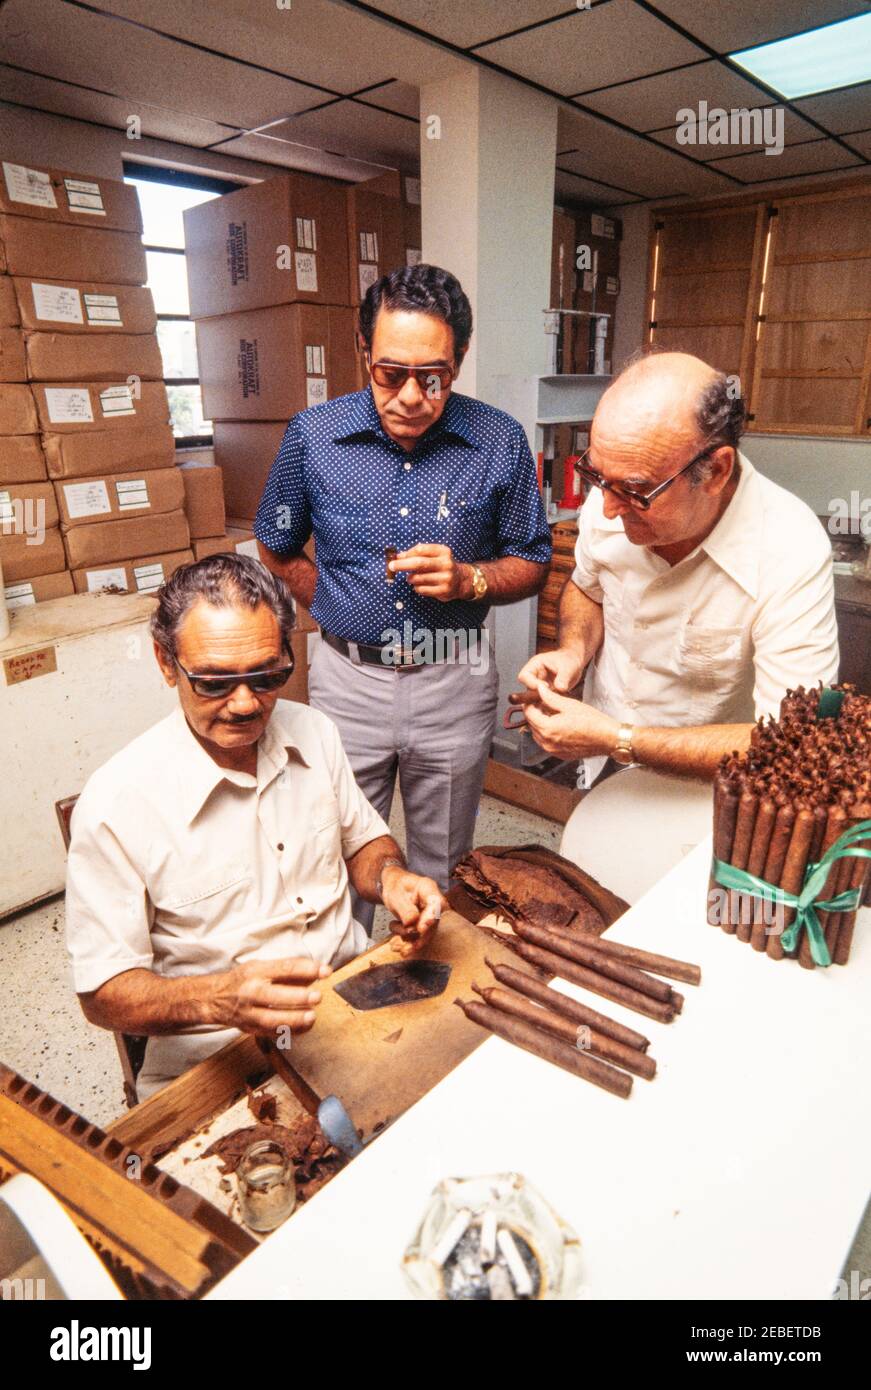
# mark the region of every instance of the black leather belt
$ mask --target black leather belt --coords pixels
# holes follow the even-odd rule
[[[382,668],[409,669],[418,669],[421,665],[443,663],[452,658],[456,651],[456,643],[451,643],[449,652],[441,653],[431,662],[411,648],[404,648],[392,643],[377,645],[350,642],[338,636],[322,630],[322,639],[336,651],[356,664],[371,664]],[[480,641],[479,629],[469,633],[469,637]]]

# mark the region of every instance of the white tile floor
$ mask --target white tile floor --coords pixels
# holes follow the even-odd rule
[[[105,1126],[124,1110],[120,1071],[112,1035],[87,1024],[71,986],[64,944],[64,901],[59,897],[0,923],[0,1059],[95,1123]],[[481,803],[475,844],[536,842],[558,849],[562,827],[486,796]],[[845,1266],[845,1275],[857,1270],[859,1281],[871,1278],[871,1210],[869,1206]],[[400,842],[404,841],[401,806],[397,805],[390,825]],[[380,908],[375,920],[375,937],[380,938],[386,931],[386,912]]]

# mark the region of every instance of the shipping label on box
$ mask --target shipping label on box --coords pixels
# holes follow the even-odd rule
[[[296,251],[295,256],[295,267],[296,287],[298,291],[316,293],[318,288],[317,267],[317,259],[313,253]]]
[[[379,258],[378,255],[378,247],[377,234],[372,232],[359,231],[359,260],[366,262],[377,262]]]
[[[316,221],[311,219],[296,217],[296,243],[299,248],[306,250],[317,251]]]
[[[98,183],[65,177],[64,181],[70,210],[80,213],[105,216],[105,209],[103,203],[101,190]]]
[[[127,591],[127,581],[126,570],[122,567],[87,571],[87,586],[88,592],[98,592],[105,588],[115,588]]]
[[[606,293],[609,295],[615,295],[619,294],[620,282],[618,276],[607,276],[605,284]]]
[[[306,377],[306,401],[307,407],[311,407],[326,402],[328,398],[328,391],[326,379],[322,377]]]
[[[306,345],[305,351],[306,361],[306,373],[314,375],[325,375],[326,371],[325,360],[325,350],[323,345]]]
[[[36,601],[32,583],[27,582],[5,586],[5,601],[8,609],[14,609],[34,605]]]
[[[122,325],[123,323],[117,296],[89,293],[85,293],[83,297],[88,323],[103,322]]]
[[[376,283],[379,277],[379,269],[377,265],[370,264],[358,263],[358,275],[360,299],[363,300],[370,286]]]
[[[49,175],[43,171],[15,164],[4,162],[3,169],[8,197],[12,201],[48,208],[57,208],[57,202]]]
[[[259,559],[259,555],[256,538],[252,538],[236,543],[234,548],[236,553],[248,556],[255,559]]]
[[[132,389],[129,385],[119,385],[107,388],[100,393],[100,402],[103,415],[108,416],[131,415],[136,414]]]
[[[592,213],[590,220],[591,235],[609,239],[614,239],[616,230],[614,221],[599,214]]]
[[[415,266],[422,263],[422,253],[420,249],[407,247],[405,255],[406,261],[406,266]]]
[[[91,405],[90,394],[87,388],[49,388],[44,388],[47,409],[50,422],[55,424],[78,423],[93,423],[94,418]]]
[[[246,282],[249,277],[249,255],[247,222],[243,221],[238,223],[231,221],[228,225],[226,244],[226,259],[230,277],[230,283],[234,286],[241,282]]]
[[[164,571],[161,563],[153,563],[146,565],[134,565],[133,572],[138,592],[148,593],[156,591],[164,582]]]
[[[35,313],[40,320],[84,324],[81,299],[78,289],[73,286],[62,286],[31,282],[31,288]]]
[[[96,479],[89,482],[81,482],[63,485],[63,490],[67,511],[70,519],[107,514],[111,514],[112,509],[105,481]]]
[[[151,507],[149,496],[147,484],[145,478],[125,480],[116,480],[116,494],[119,508],[122,512]]]

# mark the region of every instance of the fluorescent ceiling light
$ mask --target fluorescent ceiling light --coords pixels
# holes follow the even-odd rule
[[[795,98],[835,89],[871,80],[871,15],[862,15],[777,41],[740,51],[729,55],[734,62],[786,98]]]

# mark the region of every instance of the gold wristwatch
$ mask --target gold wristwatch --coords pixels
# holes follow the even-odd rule
[[[632,746],[633,726],[624,723],[619,726],[617,737],[617,743],[611,755],[612,759],[622,765],[629,765],[635,762],[635,757]]]
[[[471,564],[470,567],[472,576],[473,598],[478,601],[484,599],[488,591],[488,581],[482,569],[477,564]]]

